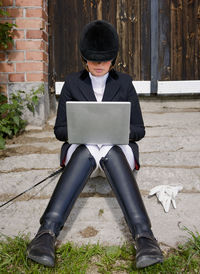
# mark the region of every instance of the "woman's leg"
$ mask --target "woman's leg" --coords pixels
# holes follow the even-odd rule
[[[80,145],[74,152],[70,160],[64,170],[58,182],[47,207],[43,215],[40,220],[41,226],[36,236],[30,244],[27,251],[28,257],[37,262],[49,266],[54,266],[54,261],[55,257],[54,252],[54,247],[55,237],[57,237],[65,222],[77,198],[81,192],[92,172],[95,168],[96,164],[94,159],[87,148],[83,145]]]
[[[136,242],[137,251],[136,256],[136,267],[141,268],[162,261],[163,257],[160,249],[155,239],[151,230],[151,224],[148,216],[141,196],[135,179],[132,171],[122,150],[118,146],[114,146],[110,150],[105,157],[101,159],[100,163],[113,190],[117,198],[125,217],[128,224],[131,232]]]

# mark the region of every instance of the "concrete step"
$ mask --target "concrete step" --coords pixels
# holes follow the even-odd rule
[[[27,189],[31,188],[31,187],[45,178],[56,170],[51,170],[33,170],[21,172],[12,172],[0,174],[0,200],[2,203],[6,201],[19,194]],[[28,192],[24,195],[19,198],[22,201],[29,199],[45,199],[50,198],[55,187],[58,181],[60,174],[59,174],[47,180],[47,181],[36,187],[32,190]],[[111,189],[106,179],[99,177],[89,179],[87,183],[82,192],[82,196],[113,196]]]
[[[175,168],[170,170],[170,171],[166,168],[143,168],[138,172],[137,177],[138,186],[143,194],[148,194],[151,189],[156,186],[161,185],[182,185],[183,187],[182,193],[200,193],[200,186],[199,182],[200,174],[200,169],[181,169]],[[18,194],[28,189],[48,176],[57,169],[43,169],[41,170],[30,170],[18,172],[10,172],[0,173],[0,201],[4,202]],[[82,193],[88,197],[99,196],[113,196],[111,189],[107,180],[101,177],[89,179]],[[49,179],[20,198],[22,200],[36,196],[35,198],[39,197],[42,198],[50,198],[53,191],[56,185],[60,175],[56,175],[55,177]]]
[[[58,239],[60,243],[71,241],[78,245],[90,243],[97,243],[109,245],[120,245],[126,242],[130,242],[132,239],[120,208],[115,198],[109,197],[90,197],[88,198],[78,198],[78,199]],[[195,205],[199,204],[200,194],[189,194],[181,193],[177,198],[177,209],[170,208],[169,213],[165,213],[160,203],[158,203],[156,197],[148,198],[147,195],[143,195],[143,199],[152,223],[153,230],[156,237],[161,244],[162,249],[166,249],[177,246],[178,243],[182,243],[188,239],[189,235],[184,229],[184,226],[193,231],[198,231],[200,224],[200,219],[195,217],[199,215],[199,208]],[[0,224],[1,233],[11,236],[15,236],[19,233],[30,233],[30,237],[34,237],[39,227],[39,220],[48,203],[49,199],[34,199],[27,201],[18,201],[1,211],[1,220]]]
[[[0,160],[1,172],[9,172],[19,170],[21,171],[33,169],[55,169],[59,168],[59,155],[57,154],[27,154],[29,155],[24,155],[8,157],[3,159],[4,160]]]
[[[141,153],[140,157],[141,163],[141,165],[146,167],[146,166],[150,167],[154,166],[155,167],[162,167],[175,168],[173,167],[182,168],[199,168],[200,166],[200,153],[197,149],[197,151],[187,151],[189,152],[183,151],[170,151],[155,152]]]
[[[143,113],[147,113],[158,112],[156,113],[165,112],[174,112],[172,113],[183,112],[181,113],[190,112],[199,111],[200,107],[200,101],[195,99],[191,100],[184,99],[182,100],[180,96],[178,100],[173,98],[170,99],[172,100],[167,100],[164,98],[160,98],[160,100],[149,100],[149,98],[146,100],[141,98],[140,101],[141,108]]]
[[[161,113],[159,114],[154,112],[152,113],[144,113],[143,118],[144,118],[144,122],[146,126],[152,126],[157,127],[158,125],[163,127],[176,128],[174,127],[181,128],[191,128],[191,126],[194,126],[194,128],[199,127],[200,123],[200,113],[198,112],[188,112],[184,113],[184,117],[183,119],[183,114],[182,112],[178,113],[172,113],[174,112],[168,113]]]
[[[139,142],[140,152],[141,168],[137,175],[137,181],[153,226],[154,234],[162,244],[162,248],[176,247],[178,242],[184,242],[189,235],[183,229],[184,225],[193,231],[199,231],[200,223],[199,213],[200,209],[199,201],[200,197],[200,148],[199,144],[200,130],[200,100],[158,101],[145,100],[141,102],[146,130],[146,137]],[[56,140],[53,133],[53,127],[55,120],[55,116],[50,119],[45,128],[28,127],[26,133],[9,142],[5,151],[0,152],[0,204],[32,186],[59,168],[59,154],[62,143]],[[122,244],[126,241],[131,241],[131,237],[120,208],[106,179],[99,177],[89,180],[77,201],[59,237],[60,242],[72,241],[77,244],[98,242],[109,245],[116,244]],[[30,233],[33,238],[39,226],[39,220],[47,204],[59,177],[56,176],[22,196],[12,204],[0,209],[0,232],[13,237],[19,233]],[[183,189],[176,197],[177,209],[171,207],[169,213],[165,213],[162,206],[157,200],[156,196],[148,197],[149,192],[154,186],[163,185],[182,185]]]

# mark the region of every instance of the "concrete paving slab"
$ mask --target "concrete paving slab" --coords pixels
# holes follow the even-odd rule
[[[43,126],[29,125],[28,124],[25,128],[25,131],[40,130],[43,130]]]
[[[10,148],[14,148],[25,147],[30,146],[38,148],[42,148],[43,150],[48,149],[49,151],[56,150],[58,151],[56,152],[60,153],[60,148],[61,150],[62,143],[58,141],[52,141],[48,142],[43,142],[37,143],[31,142],[24,144],[11,144],[6,146],[8,150]],[[27,152],[29,155],[28,149]]]
[[[200,166],[200,156],[199,158],[200,152],[198,151],[189,152],[181,151],[175,151],[177,152],[169,151],[168,151],[161,152],[149,152],[145,153],[141,152],[140,157],[141,165],[147,167],[145,166],[152,167],[150,166],[159,167],[168,167],[175,168],[173,167],[186,168],[199,168]]]
[[[184,117],[182,112],[179,113],[163,113],[158,115],[157,113],[144,113],[143,117],[145,126],[158,126],[160,125],[171,128],[171,127],[182,128],[187,128],[188,130],[188,135],[192,126],[197,127],[199,127],[200,125],[200,112],[188,112],[184,113]]]
[[[181,168],[159,167],[146,167],[142,166],[137,176],[137,181],[140,189],[144,191],[146,191],[145,190],[149,192],[153,187],[160,185],[182,185],[183,187],[183,192],[200,192],[200,168]]]
[[[47,122],[48,125],[53,126],[55,125],[56,116],[54,114],[54,116],[50,118]]]
[[[48,131],[36,132],[33,133],[31,132],[27,134],[28,137],[39,138],[54,138],[56,140],[53,130],[52,131]]]
[[[167,151],[171,152],[171,151],[175,152],[180,151],[187,151],[194,152],[198,151],[200,154],[200,136],[199,134],[199,138],[197,136],[170,136],[172,137],[166,136],[150,136],[152,137],[146,136],[143,141],[142,139],[139,143],[141,152],[158,152],[163,153],[163,151]]]
[[[48,176],[55,171],[57,170],[55,169],[51,169],[53,170],[34,170],[23,172],[18,172],[0,173],[0,199],[3,203],[4,202],[19,194],[24,191],[28,189]],[[26,200],[29,198],[33,198],[34,195],[38,198],[36,199],[43,198],[49,198],[51,195],[59,177],[59,174],[54,177],[47,180],[47,181],[36,187],[32,190],[28,192],[24,195],[20,197],[20,200]]]
[[[195,136],[196,138],[200,137],[200,127],[193,127],[191,131],[189,133],[188,128],[184,127],[171,127],[159,125],[157,126],[146,126],[145,131],[146,129],[146,135],[144,139],[142,139],[139,143],[143,142],[141,141],[146,141],[147,138],[148,140],[152,137],[168,137],[168,138],[181,136],[182,137],[186,138],[191,136]]]
[[[200,109],[200,100],[195,99],[193,100],[181,99],[180,97],[177,101],[177,99],[166,100],[165,98],[158,100],[148,100],[140,98],[140,102],[141,108],[144,113],[147,112],[154,112],[152,111],[159,112],[184,112],[199,111]]]
[[[151,189],[156,186],[161,185],[179,185],[183,186],[183,190],[180,192],[187,193],[200,193],[200,169],[175,169],[143,167],[137,174],[137,179],[138,185],[142,193],[148,194]],[[31,187],[35,184],[48,176],[56,170],[52,169],[50,170],[34,170],[23,172],[18,172],[0,173],[0,201],[4,202],[10,199],[16,195],[22,192]],[[90,179],[82,191],[82,195],[91,196],[95,195],[100,196],[113,196],[111,188],[107,180],[101,177],[99,177]],[[58,181],[60,174],[54,177],[49,179],[48,180],[32,190],[25,195],[21,196],[20,200],[25,200],[34,196],[35,199],[40,198],[50,198],[53,191]]]
[[[0,171],[3,172],[9,172],[14,171],[17,169],[42,169],[59,168],[59,155],[55,154],[28,154],[30,155],[26,155],[14,156],[8,157],[2,160],[0,160]]]
[[[76,203],[58,239],[62,244],[68,241],[72,241],[77,245],[89,243],[98,243],[109,245],[122,244],[127,241],[130,241],[131,237],[129,230],[125,222],[120,208],[115,198],[101,198],[92,197],[88,198],[79,198]],[[158,241],[161,242],[161,248],[166,249],[172,247],[176,247],[178,243],[186,241],[189,236],[182,228],[186,227],[194,232],[198,230],[200,225],[199,212],[200,208],[199,204],[200,194],[185,194],[181,193],[176,199],[177,205],[177,209],[170,208],[169,213],[165,213],[160,203],[158,203],[156,197],[149,198],[145,195],[143,199],[152,223],[153,230]],[[39,226],[39,220],[48,202],[48,199],[36,199],[38,200],[21,201],[9,206],[1,211],[0,222],[1,233],[11,236],[19,235],[17,233],[30,233],[32,238],[35,234]]]
[[[0,201],[3,203],[20,193],[31,187],[45,178],[57,170],[55,168],[50,170],[34,170],[23,172],[18,172],[0,173]],[[37,199],[41,198],[45,199],[50,198],[57,183],[61,174],[61,173],[47,180],[47,181],[36,187],[22,196],[18,200],[22,200],[33,199],[31,198]],[[95,195],[101,196],[102,195],[107,195],[105,196],[111,195],[111,189],[106,179],[100,177],[96,177],[98,178],[93,178],[89,179],[87,183],[82,192],[82,195],[90,196]]]
[[[154,195],[152,198],[144,200],[146,206],[152,223],[153,230],[159,241],[166,245],[173,247],[176,247],[178,243],[184,243],[190,235],[184,231],[184,227],[185,227],[194,232],[199,232],[200,222],[199,214],[200,208],[200,203],[199,205],[200,197],[200,193],[194,194],[196,193],[179,193],[176,198],[176,202],[177,208],[175,209],[171,206],[169,213],[165,213],[160,203],[157,202],[157,199]]]

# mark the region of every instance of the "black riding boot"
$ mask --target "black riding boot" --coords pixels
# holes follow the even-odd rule
[[[108,153],[105,157],[101,159],[100,163],[113,190],[121,207],[130,230],[136,242],[136,268],[142,268],[163,261],[163,256],[158,244],[153,235],[151,228],[151,224],[148,216],[136,181],[132,171],[123,152],[118,146],[114,146]]]
[[[96,165],[95,161],[93,157],[85,146],[81,145],[76,149],[71,158],[69,162],[65,168],[58,182],[47,207],[43,215],[40,220],[41,227],[35,237],[28,246],[27,253],[28,258],[33,260],[44,265],[53,267],[55,259],[55,240],[63,226],[77,198],[81,192],[85,185],[93,170],[95,169]]]

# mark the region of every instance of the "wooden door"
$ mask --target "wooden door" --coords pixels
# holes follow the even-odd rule
[[[64,81],[66,75],[71,72],[80,70],[83,68],[80,57],[79,50],[79,35],[84,25],[92,20],[101,19],[107,20],[115,26],[119,34],[120,48],[116,64],[116,68],[120,71],[129,73],[135,80],[148,80],[152,82],[152,92],[156,94],[156,83],[160,80],[196,80],[200,78],[200,0],[98,0],[51,0],[49,3],[49,54],[50,58],[49,63],[49,83],[51,88],[54,89],[54,81]]]
[[[64,81],[65,77],[68,73],[81,70],[83,68],[80,57],[79,50],[79,35],[84,25],[92,20],[100,19],[107,20],[115,26],[119,35],[120,45],[120,49],[116,64],[116,68],[121,71],[129,73],[135,80],[150,80],[150,3],[149,1],[127,0],[75,0],[71,1],[61,0],[51,0],[49,3],[49,30],[50,38],[49,42],[50,56],[49,68],[50,74],[49,81],[52,88],[55,81]]]

